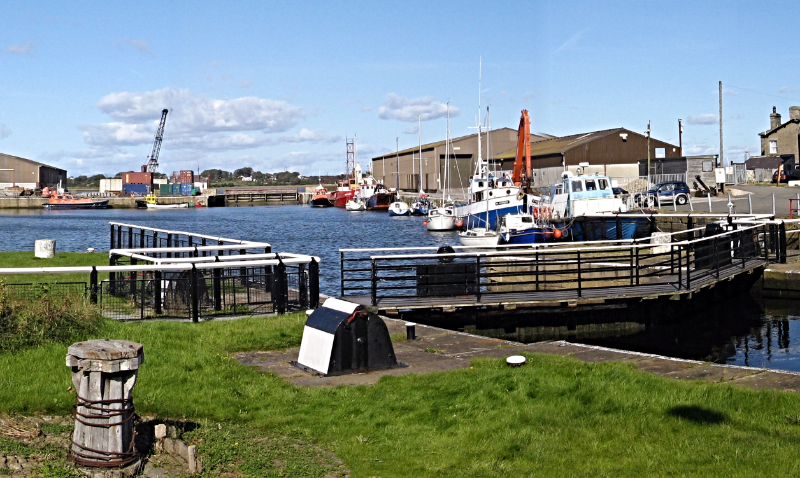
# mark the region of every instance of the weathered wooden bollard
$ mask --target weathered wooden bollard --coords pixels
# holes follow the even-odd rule
[[[74,414],[75,426],[70,454],[70,459],[83,466],[98,467],[121,467],[133,463],[137,458],[134,442],[134,422],[135,410],[131,394],[136,381],[139,367],[144,361],[142,344],[128,341],[103,339],[75,343],[67,349],[66,364],[72,371],[72,380],[77,394]]]

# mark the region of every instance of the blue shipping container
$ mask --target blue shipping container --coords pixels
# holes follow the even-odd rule
[[[174,183],[171,185],[172,191],[172,196],[180,196],[181,194],[181,184],[179,183]]]
[[[149,193],[151,189],[151,185],[145,184],[123,184],[123,189],[124,193],[130,195],[130,194],[145,195]]]
[[[184,196],[188,196],[192,195],[193,185],[194,184],[188,183],[182,183],[180,186],[181,190],[180,194]]]

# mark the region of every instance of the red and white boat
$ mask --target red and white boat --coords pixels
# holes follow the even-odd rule
[[[76,198],[70,194],[62,193],[58,193],[50,192],[49,201],[42,206],[46,209],[99,209],[108,208],[109,200],[96,200],[89,198]]]

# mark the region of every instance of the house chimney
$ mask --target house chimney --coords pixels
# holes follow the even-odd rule
[[[782,124],[781,119],[781,115],[776,112],[776,108],[777,107],[773,106],[773,111],[771,115],[770,116],[770,129],[774,129]]]
[[[800,120],[800,106],[791,106],[789,109],[790,115],[790,119],[793,120]]]

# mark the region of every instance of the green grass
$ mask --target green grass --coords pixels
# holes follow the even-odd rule
[[[57,252],[52,259],[46,259],[36,258],[33,251],[23,251],[19,252],[0,252],[0,267],[5,268],[40,267],[68,267],[108,265],[108,253],[77,253]],[[8,283],[53,282],[89,282],[89,273],[71,274],[60,274],[24,274],[0,275],[0,279],[5,277]],[[108,273],[99,274],[99,280],[107,278]]]
[[[723,384],[678,381],[656,377],[617,363],[587,364],[570,358],[542,355],[529,356],[529,365],[509,369],[501,359],[476,359],[471,368],[439,373],[383,377],[376,385],[314,389],[294,387],[274,376],[240,365],[230,354],[237,351],[278,349],[299,345],[304,319],[302,315],[194,324],[158,322],[121,324],[107,321],[98,336],[132,340],[143,343],[146,357],[134,393],[138,413],[200,422],[202,427],[187,437],[199,441],[199,452],[213,458],[208,476],[229,472],[232,465],[248,476],[260,476],[259,466],[267,466],[257,443],[272,443],[276,456],[292,452],[297,443],[310,442],[335,453],[356,476],[663,476],[678,475],[711,476],[797,475],[800,469],[795,450],[800,443],[800,396],[782,392],[757,392]],[[64,366],[65,345],[50,345],[0,355],[0,411],[12,413],[68,413],[73,402],[68,368]],[[321,476],[329,472],[308,452],[305,459],[271,470],[276,474]],[[250,447],[232,457],[230,441]],[[214,433],[214,424],[233,427],[234,433]]]

